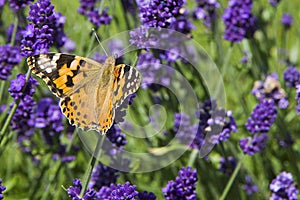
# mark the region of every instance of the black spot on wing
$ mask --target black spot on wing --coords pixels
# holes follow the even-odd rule
[[[71,87],[74,86],[73,79],[73,77],[68,75],[67,76],[67,80],[66,85],[67,87]]]
[[[61,54],[59,59],[56,61],[57,65],[57,69],[60,69],[64,64],[68,64],[67,65],[69,68],[72,62],[73,60],[74,62],[75,56],[76,55]]]

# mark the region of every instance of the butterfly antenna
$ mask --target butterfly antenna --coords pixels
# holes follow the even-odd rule
[[[94,28],[92,28],[92,30],[98,42],[106,55],[107,57],[108,55],[108,54],[105,49],[100,40]]]

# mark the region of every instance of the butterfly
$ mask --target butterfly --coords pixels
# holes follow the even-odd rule
[[[95,130],[104,135],[114,122],[116,108],[120,106],[127,96],[137,91],[141,82],[141,77],[138,71],[134,68],[128,65],[124,64],[115,65],[115,58],[109,55],[103,64],[101,64],[91,59],[74,55],[59,53],[50,53],[35,55],[27,58],[27,62],[32,72],[45,81],[49,88],[56,96],[60,98],[60,104],[61,110],[68,120],[70,124],[74,125],[84,130]]]

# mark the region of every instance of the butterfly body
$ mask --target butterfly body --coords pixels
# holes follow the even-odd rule
[[[53,93],[60,98],[60,106],[62,111],[72,125],[74,125],[85,130],[96,130],[103,134],[112,126],[115,115],[115,110],[124,100],[128,95],[134,93],[140,85],[141,78],[137,70],[130,66],[123,64],[115,66],[115,59],[111,56],[107,58],[103,65],[91,59],[73,55],[56,53],[49,53],[32,56],[27,59],[28,64],[33,73],[43,79]]]

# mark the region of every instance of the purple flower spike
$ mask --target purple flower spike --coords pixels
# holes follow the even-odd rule
[[[290,87],[294,87],[298,84],[300,83],[300,73],[298,69],[294,66],[289,66],[284,72],[283,76],[286,83],[286,86]]]
[[[127,182],[123,185],[119,184],[114,187],[111,192],[111,197],[109,198],[113,200],[124,199],[137,199],[138,195],[138,192],[134,189],[136,189],[136,187],[135,185],[131,185],[129,184],[131,183]]]
[[[292,16],[286,13],[284,13],[282,17],[281,22],[287,30],[288,29],[291,27],[291,26],[293,22],[293,20]]]
[[[252,193],[256,193],[258,190],[258,186],[253,183],[251,178],[248,174],[245,178],[245,182],[247,182],[242,186],[243,190],[245,190],[248,196],[254,194]]]
[[[26,57],[42,53],[47,53],[51,45],[55,43],[58,48],[61,48],[67,40],[67,38],[63,31],[63,25],[65,22],[65,18],[61,14],[54,11],[54,7],[49,0],[39,0],[39,1],[30,6],[29,16],[27,18],[30,23],[26,27],[26,31],[23,31],[23,38],[21,41],[21,45],[22,55]]]
[[[0,200],[2,200],[4,197],[2,193],[4,193],[2,192],[6,190],[6,187],[4,186],[2,186],[2,180],[0,177]]]
[[[265,100],[261,100],[259,104],[256,106],[248,119],[247,123],[245,125],[248,131],[252,133],[267,133],[274,122],[276,118],[277,114],[276,106],[273,100],[271,99],[267,99]]]
[[[7,80],[11,73],[12,68],[16,65],[21,61],[21,56],[18,48],[17,47],[13,47],[10,45],[2,45],[4,46],[0,46],[0,79],[3,80]]]
[[[222,17],[224,23],[226,27],[224,35],[224,39],[225,39],[232,42],[239,42],[245,38],[249,38],[252,37],[255,30],[255,19],[252,13],[251,12],[252,4],[252,0],[247,0],[243,1],[237,0],[229,0],[228,5]]]
[[[196,0],[197,5],[193,13],[193,17],[197,19],[203,20],[205,26],[210,27],[211,27],[213,20],[215,20],[217,16],[216,11],[216,9],[220,7],[220,4],[215,0]]]
[[[269,200],[297,200],[298,193],[299,193],[296,187],[296,183],[294,183],[292,174],[284,171],[278,175],[277,176],[275,179],[273,179],[270,185],[270,189],[272,193],[271,198],[270,196]]]
[[[71,186],[66,190],[68,195],[68,196],[72,198],[72,200],[92,200],[97,199],[97,192],[95,190],[91,189],[87,189],[84,193],[83,198],[82,198],[79,196],[82,189],[82,185],[80,180],[78,179],[74,179],[73,182],[73,186]]]
[[[260,152],[264,150],[266,146],[266,144],[268,137],[266,133],[261,133],[263,134],[255,134],[253,138],[249,137],[242,139],[239,141],[240,147],[244,153],[249,155],[251,156],[258,152]]]
[[[89,185],[89,188],[98,189],[99,189],[103,186],[109,186],[112,182],[114,185],[118,176],[117,172],[117,170],[104,165],[100,163],[94,169],[92,173],[91,178]]]
[[[9,4],[9,5],[14,11],[18,11],[20,9],[24,9],[26,6],[27,5],[31,2],[33,2],[33,0],[8,0]]]
[[[162,189],[163,194],[166,200],[180,199],[195,200],[196,198],[196,191],[195,191],[198,178],[197,177],[197,172],[196,170],[192,170],[191,167],[184,168],[184,167],[178,172],[178,176],[177,176],[175,181],[172,180],[168,182],[167,186],[166,187]]]
[[[182,0],[175,1],[169,0],[159,1],[161,0],[153,0],[146,4],[139,4],[139,6],[140,14],[139,14],[141,22],[145,25],[150,27],[161,28],[167,28],[173,23],[176,21],[176,17],[180,15],[180,10],[185,2]]]

